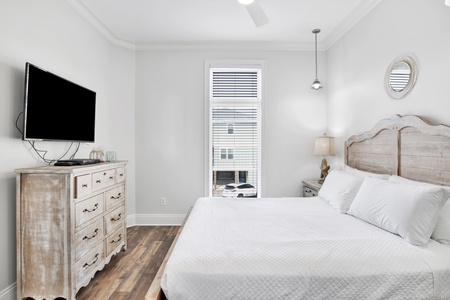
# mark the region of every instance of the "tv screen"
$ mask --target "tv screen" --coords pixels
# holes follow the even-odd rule
[[[25,78],[24,121],[23,140],[73,141],[80,142],[95,142],[95,125],[96,93],[90,90],[58,76],[29,63],[26,63]]]

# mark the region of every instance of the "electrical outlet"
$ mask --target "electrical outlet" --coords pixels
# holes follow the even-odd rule
[[[162,206],[166,206],[166,197],[161,197],[160,200],[160,205]]]

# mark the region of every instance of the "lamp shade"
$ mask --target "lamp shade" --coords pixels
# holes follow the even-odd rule
[[[325,135],[321,137],[317,137],[315,140],[314,150],[313,155],[327,156],[335,154],[334,149],[334,137],[330,137]]]

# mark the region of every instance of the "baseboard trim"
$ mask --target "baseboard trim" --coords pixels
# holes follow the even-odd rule
[[[128,215],[127,220],[127,227],[138,226],[178,226],[182,224],[185,218],[186,214],[137,214],[133,215]]]
[[[0,300],[15,300],[17,297],[17,292],[16,288],[17,288],[16,282],[15,282],[5,289],[1,291],[0,292]]]

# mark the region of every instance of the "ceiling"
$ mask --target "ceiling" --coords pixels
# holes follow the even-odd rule
[[[319,49],[326,49],[330,46],[378,4],[382,0],[258,0],[271,22],[258,28],[253,22],[246,8],[235,0],[66,0],[69,4],[103,35],[114,44],[135,50],[176,48],[259,49],[276,49],[309,50],[314,48],[314,36],[311,31],[316,28],[323,30],[318,35]]]

